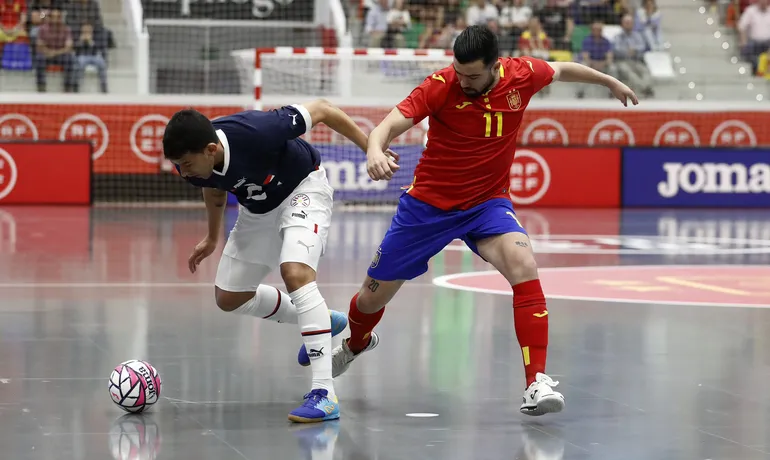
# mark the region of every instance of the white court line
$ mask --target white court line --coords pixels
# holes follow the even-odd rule
[[[766,269],[770,275],[770,268],[760,265],[740,265],[719,264],[715,265],[626,265],[540,268],[539,273],[558,272],[570,272],[590,271],[594,269],[633,270],[683,270],[702,269],[711,270],[738,269]],[[561,295],[549,295],[546,291],[545,298],[560,300],[575,300],[597,302],[607,302],[635,304],[683,306],[700,306],[738,308],[770,308],[770,305],[735,303],[696,302],[649,300]],[[511,290],[486,289],[469,286],[461,286],[450,282],[456,279],[465,279],[482,276],[499,275],[496,270],[460,273],[441,276],[433,279],[433,284],[437,286],[450,289],[497,295],[513,296]]]

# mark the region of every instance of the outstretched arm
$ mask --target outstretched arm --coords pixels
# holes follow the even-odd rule
[[[303,105],[307,110],[309,114],[312,126],[321,123],[350,140],[362,150],[366,153],[367,147],[367,136],[349,116],[340,109],[324,99],[318,99]]]
[[[635,106],[638,104],[638,98],[630,88],[612,76],[603,73],[582,64],[571,62],[547,62],[554,69],[553,81],[586,83],[606,86],[613,94],[618,99],[627,107],[629,98]]]

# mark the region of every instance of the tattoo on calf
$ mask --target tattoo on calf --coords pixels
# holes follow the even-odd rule
[[[523,247],[528,247],[528,243],[527,243],[523,241],[517,241],[514,243],[518,246]]]
[[[371,280],[368,286],[368,289],[372,292],[376,292],[376,291],[379,287],[379,282],[375,280]]]

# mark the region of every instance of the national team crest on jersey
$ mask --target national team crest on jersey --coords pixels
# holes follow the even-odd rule
[[[522,102],[521,96],[517,89],[515,89],[510,91],[507,95],[507,101],[511,110],[520,110]]]
[[[310,198],[305,194],[300,193],[293,196],[291,200],[291,206],[296,207],[308,207],[310,203]]]

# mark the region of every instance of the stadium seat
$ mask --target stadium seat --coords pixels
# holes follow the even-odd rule
[[[590,35],[590,26],[582,25],[575,25],[571,38],[572,51],[575,53],[579,53],[581,50],[583,41],[586,36]]]
[[[32,69],[32,58],[31,49],[29,43],[23,42],[16,42],[5,44],[2,50],[2,68],[8,70],[12,70],[27,71]]]
[[[613,43],[616,37],[623,32],[622,26],[617,25],[604,25],[602,29],[602,33],[603,37]]]
[[[670,53],[662,51],[652,51],[644,53],[644,61],[650,72],[652,77],[656,79],[673,79],[676,75],[674,71],[672,60]]]

